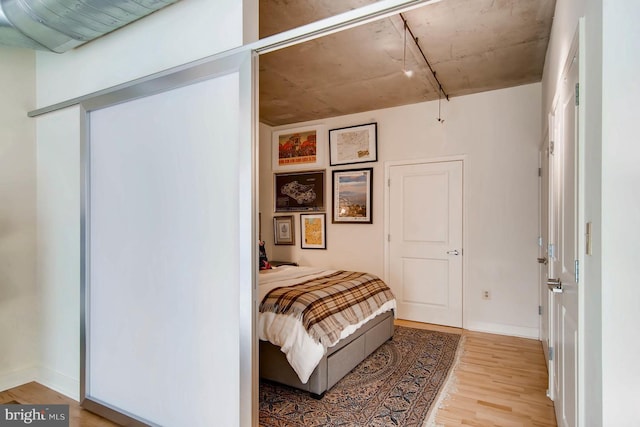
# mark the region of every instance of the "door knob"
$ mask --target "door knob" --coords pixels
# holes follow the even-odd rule
[[[451,250],[446,252],[447,254],[452,255],[459,255],[459,252],[456,248],[455,250]]]
[[[563,293],[562,283],[561,282],[559,278],[553,279],[554,278],[550,278],[547,280],[547,284],[550,290],[555,293]]]

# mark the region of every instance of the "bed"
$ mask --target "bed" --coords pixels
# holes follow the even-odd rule
[[[393,324],[396,302],[389,288],[377,276],[366,273],[308,267],[284,266],[260,271],[258,328],[260,359],[260,377],[307,391],[319,399],[346,374],[393,335]]]

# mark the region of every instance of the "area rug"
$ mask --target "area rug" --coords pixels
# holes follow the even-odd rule
[[[359,427],[382,426],[422,426],[454,364],[461,335],[396,326],[393,339],[384,344],[327,392],[321,400],[313,399],[308,393],[285,386],[264,381],[260,383],[259,418],[260,426],[272,427],[347,426]]]

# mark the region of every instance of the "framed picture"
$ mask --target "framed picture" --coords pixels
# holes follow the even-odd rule
[[[295,237],[294,216],[278,216],[273,218],[274,232],[274,241],[275,245],[294,245]]]
[[[274,174],[274,202],[275,212],[290,212],[321,211],[325,211],[325,192],[324,188],[325,182],[325,170],[317,170],[317,171],[282,173],[278,173]]]
[[[324,167],[324,158],[326,147],[324,132],[322,126],[314,126],[312,127],[307,127],[287,129],[273,132],[272,139],[272,156],[273,162],[272,167],[274,171],[284,170],[303,169],[310,169]]]
[[[372,180],[373,168],[362,168],[364,169],[344,170],[333,170],[333,208],[332,223],[372,223]]]
[[[301,226],[301,249],[326,249],[326,216],[323,212],[319,214],[300,214]]]
[[[362,125],[329,130],[330,162],[330,166],[359,163],[372,162],[377,161],[377,123],[371,123]]]

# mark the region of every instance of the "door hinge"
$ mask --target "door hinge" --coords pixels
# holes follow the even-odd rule
[[[541,315],[543,314],[543,310],[541,305],[539,305],[538,308],[538,314]]]
[[[389,188],[391,183],[390,177],[387,181],[387,184]]]
[[[548,252],[550,260],[551,259],[555,259],[555,247],[553,243],[549,243],[548,248]]]
[[[579,100],[579,83],[576,83],[575,86],[575,105],[578,106],[580,105]]]
[[[549,361],[553,361],[554,351],[553,347],[549,347],[548,352],[548,354],[549,358],[548,356]]]
[[[542,168],[538,168],[538,177],[542,177]]]
[[[541,247],[543,246],[543,240],[542,236],[539,236],[537,240],[538,242],[538,246]]]
[[[387,239],[388,243],[389,242],[391,241],[390,234],[388,234]]]
[[[574,270],[576,285],[579,281],[580,275],[579,264],[579,260],[575,260],[574,266]]]

